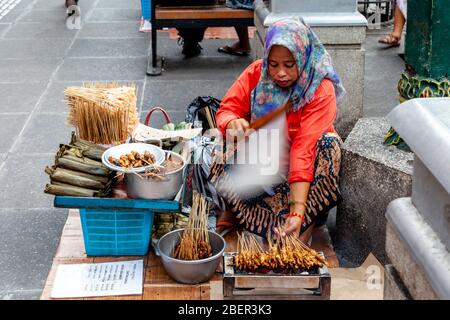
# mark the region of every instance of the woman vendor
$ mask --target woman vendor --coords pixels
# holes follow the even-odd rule
[[[269,29],[266,36],[264,59],[255,61],[242,73],[223,98],[216,116],[216,122],[221,132],[225,135],[228,130],[248,132],[249,124],[288,103],[290,107],[283,115],[286,120],[287,129],[286,138],[288,146],[289,170],[284,182],[273,188],[270,194],[266,193],[244,200],[238,193],[233,191],[233,185],[229,178],[228,170],[233,165],[214,163],[210,172],[210,180],[217,189],[222,189],[219,193],[227,208],[217,219],[217,232],[238,222],[250,231],[266,237],[272,232],[280,237],[289,234],[298,235],[303,242],[310,243],[313,228],[322,225],[326,222],[328,211],[341,200],[338,184],[340,164],[340,139],[333,126],[336,115],[336,104],[345,91],[332,64],[331,58],[310,27],[298,20],[290,18],[277,21]]]

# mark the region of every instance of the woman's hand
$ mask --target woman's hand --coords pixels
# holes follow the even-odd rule
[[[242,118],[238,118],[240,119],[236,119],[229,122],[227,126],[227,130],[231,130],[231,135],[237,136],[236,135],[240,132],[244,132],[242,133],[247,134],[249,130],[249,126],[250,126],[248,121]]]
[[[274,232],[279,236],[283,237],[287,235],[292,234],[299,237],[302,225],[302,219],[304,222],[306,210],[306,205],[308,197],[309,192],[310,184],[309,182],[295,182],[290,184],[290,210],[291,214],[288,214],[284,224],[279,230],[274,228]]]
[[[274,231],[277,236],[282,237],[292,234],[298,237],[299,236],[302,224],[302,219],[298,217],[294,216],[289,216],[286,220],[284,225],[280,228],[275,228]]]

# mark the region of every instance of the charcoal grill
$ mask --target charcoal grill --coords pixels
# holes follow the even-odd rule
[[[330,295],[331,277],[328,268],[325,266],[308,272],[296,273],[277,273],[273,272],[263,273],[248,273],[235,270],[234,266],[232,262],[236,252],[227,252],[224,255],[223,299],[227,300],[232,300],[236,299],[243,300],[263,300],[267,299],[288,300],[330,300]],[[323,256],[323,252],[318,253]]]

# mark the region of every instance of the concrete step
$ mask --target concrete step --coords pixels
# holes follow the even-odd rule
[[[393,201],[389,204],[386,214],[387,221],[386,236],[386,252],[388,256],[403,282],[410,293],[413,299],[423,300],[450,299],[450,254],[444,244],[426,221],[412,203],[410,198],[401,198]]]

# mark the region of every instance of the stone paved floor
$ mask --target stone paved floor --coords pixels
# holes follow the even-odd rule
[[[206,40],[202,43],[204,50],[202,56],[188,60],[182,58],[180,47],[164,33],[159,35],[159,52],[168,59],[167,72],[161,77],[152,78],[146,76],[145,71],[150,42],[149,35],[138,32],[138,21],[140,17],[140,0],[80,0],[82,18],[82,30],[68,30],[65,25],[64,0],[22,0],[0,20],[0,250],[0,299],[38,299],[41,293],[69,210],[53,209],[52,197],[44,194],[43,189],[48,179],[44,172],[45,166],[51,164],[59,143],[68,141],[71,130],[64,122],[67,112],[63,97],[64,88],[71,85],[78,85],[85,81],[118,81],[124,83],[135,82],[139,89],[138,107],[142,120],[151,106],[164,104],[175,122],[184,119],[185,108],[192,99],[199,95],[211,95],[220,99],[242,70],[251,62],[250,58],[223,56],[217,52],[217,47],[231,41],[227,40]],[[364,116],[383,116],[395,105],[395,84],[402,69],[402,62],[393,50],[380,51],[376,43],[376,35],[369,35],[367,43]],[[151,122],[156,126],[161,125],[163,118],[157,115]]]

